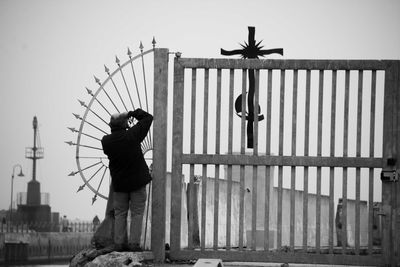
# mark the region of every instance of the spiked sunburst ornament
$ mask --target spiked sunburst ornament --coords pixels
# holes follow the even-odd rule
[[[103,136],[110,133],[108,122],[112,114],[125,112],[139,108],[146,110],[151,113],[153,113],[152,101],[148,99],[153,97],[153,68],[145,68],[149,62],[153,63],[153,54],[156,43],[154,37],[152,41],[152,49],[145,51],[141,41],[139,47],[140,53],[134,56],[129,48],[127,51],[128,58],[125,62],[115,55],[115,62],[116,65],[115,70],[104,65],[104,69],[106,76],[103,82],[100,76],[93,76],[97,89],[93,91],[85,86],[86,91],[89,96],[89,101],[78,100],[80,107],[84,109],[82,115],[74,113],[72,114],[79,123],[79,127],[67,127],[77,137],[75,142],[69,141],[65,143],[76,148],[76,157],[77,171],[72,171],[68,176],[74,176],[79,173],[84,183],[78,187],[77,193],[88,187],[94,194],[91,200],[92,204],[100,197],[107,199],[109,188],[111,181],[108,165],[108,160],[102,151],[101,140]],[[153,144],[152,143],[152,132],[151,130],[142,143],[142,150],[149,165],[151,165]]]
[[[254,105],[255,81],[254,69],[249,69],[248,73],[249,81],[249,89],[248,96],[247,100],[248,112],[241,110],[242,95],[239,95],[236,99],[235,104],[236,114],[240,117],[245,116],[247,121],[247,148],[253,148],[253,123],[255,115]],[[245,42],[245,45],[240,44],[242,47],[242,49],[233,50],[229,51],[221,49],[221,54],[229,56],[234,55],[240,55],[244,58],[251,59],[257,59],[261,56],[263,56],[275,53],[283,55],[283,49],[281,48],[263,50],[261,44],[262,41],[256,43],[255,36],[255,27],[248,27],[249,34],[248,37],[248,43]],[[257,114],[259,121],[263,120],[263,115],[258,114],[262,111],[258,107]]]
[[[259,56],[263,56],[276,53],[282,55],[283,55],[283,49],[281,48],[269,49],[263,50],[261,44],[262,40],[257,43],[256,44],[255,35],[255,27],[248,27],[249,34],[248,37],[248,44],[246,41],[244,45],[243,44],[239,44],[242,46],[242,49],[233,50],[229,51],[222,49],[221,50],[221,54],[224,55],[230,56],[231,55],[241,55],[243,59],[244,58],[248,58],[250,59],[255,58],[259,58]]]

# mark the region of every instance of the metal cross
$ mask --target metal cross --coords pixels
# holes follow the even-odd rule
[[[245,42],[245,46],[241,44],[242,49],[233,50],[229,51],[221,49],[221,54],[229,56],[232,55],[240,55],[244,58],[255,59],[260,57],[258,56],[263,56],[275,53],[283,55],[283,49],[281,48],[262,50],[263,46],[260,45],[262,41],[256,43],[255,36],[255,27],[248,27],[249,34],[248,37],[248,43]],[[255,78],[254,69],[249,69],[248,73],[249,81],[249,89],[247,102],[248,110],[248,115],[246,116],[247,124],[247,148],[253,148],[253,132],[254,110],[254,100],[255,82]],[[246,112],[241,110],[241,104],[242,95],[239,95],[235,102],[235,107],[237,114],[241,117]],[[260,115],[258,120],[262,120],[264,117]],[[258,115],[260,112],[260,108],[258,108]]]

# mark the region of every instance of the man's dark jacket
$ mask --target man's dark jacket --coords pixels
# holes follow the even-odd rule
[[[128,129],[121,127],[115,129],[111,128],[111,134],[104,136],[101,141],[104,153],[108,156],[109,162],[109,167],[112,179],[112,185],[115,192],[130,192],[138,189],[149,183],[152,179],[141,149],[141,143],[146,136],[150,128],[154,116],[140,109],[137,109],[128,113],[128,117],[134,117],[139,121],[134,126]]]

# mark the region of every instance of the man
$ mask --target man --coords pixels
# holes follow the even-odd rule
[[[66,215],[64,215],[61,222],[62,222],[62,232],[67,232],[69,231],[68,226],[69,222],[68,224],[68,218],[67,220]]]
[[[140,244],[143,217],[147,195],[146,192],[146,185],[151,181],[151,177],[141,149],[141,143],[146,136],[150,128],[153,118],[150,114],[140,109],[134,111],[112,115],[110,121],[111,134],[104,136],[101,141],[104,153],[108,156],[109,162],[109,167],[112,180],[113,194],[113,206],[115,214],[115,229],[114,236],[115,250],[120,251],[127,249],[131,251],[141,251]],[[127,218],[128,208],[131,212],[131,221],[129,242],[127,239]],[[129,128],[129,122],[134,118],[138,122],[133,126]]]
[[[97,229],[100,224],[100,221],[97,215],[94,216],[96,217],[94,217],[92,222],[93,228],[93,232],[96,232]]]

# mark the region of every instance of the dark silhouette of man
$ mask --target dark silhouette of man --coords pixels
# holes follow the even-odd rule
[[[115,114],[111,116],[109,124],[111,130],[111,134],[104,136],[101,141],[104,153],[108,156],[109,162],[109,167],[112,180],[113,194],[113,206],[115,214],[115,229],[114,236],[115,250],[120,251],[124,250],[137,251],[141,251],[140,242],[143,218],[147,194],[146,191],[146,186],[152,179],[141,149],[141,143],[147,135],[153,120],[153,116],[141,109],[125,113]],[[127,215],[129,209],[131,212],[130,236],[128,241],[127,232]],[[133,117],[138,122],[130,128],[128,122],[132,121]]]

